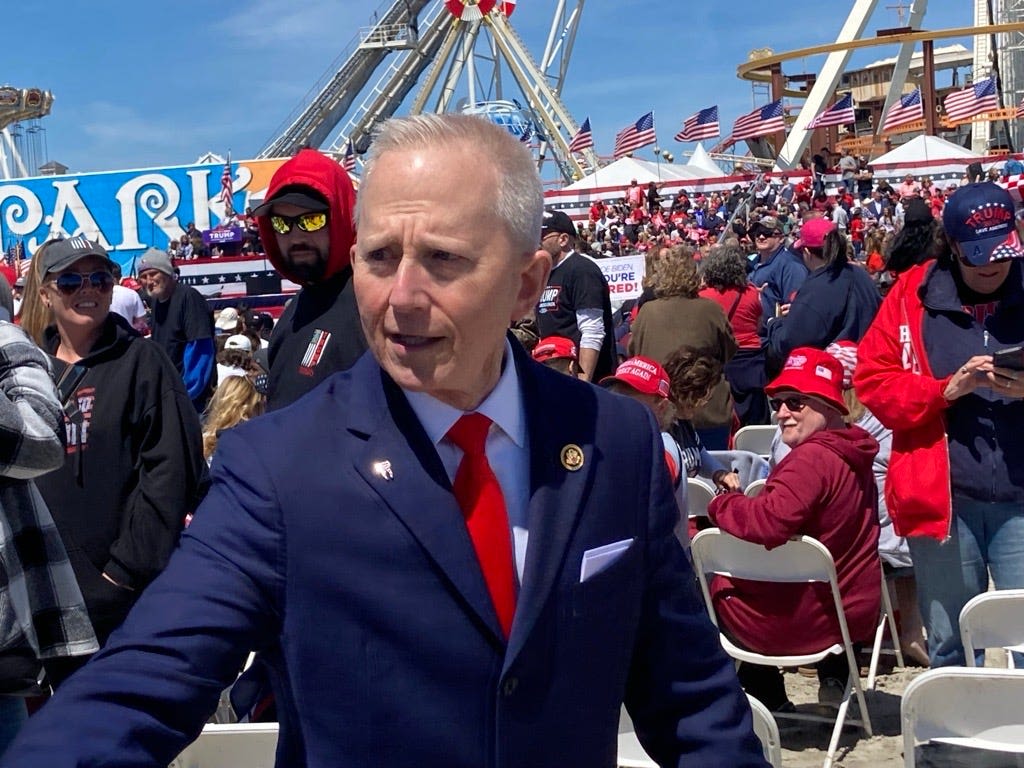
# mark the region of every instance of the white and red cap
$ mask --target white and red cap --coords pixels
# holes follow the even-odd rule
[[[852,388],[852,378],[857,364],[858,356],[858,345],[854,342],[850,340],[843,340],[831,343],[826,347],[826,351],[838,361],[842,367],[843,373],[842,385],[844,390]]]

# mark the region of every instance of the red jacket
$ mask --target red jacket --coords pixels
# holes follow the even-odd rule
[[[935,261],[930,261],[914,267],[900,277],[885,298],[871,326],[859,344],[858,363],[853,380],[857,396],[882,423],[893,431],[891,456],[885,484],[885,500],[899,536],[928,536],[940,540],[948,538],[951,518],[950,468],[944,412],[950,404],[942,395],[951,377],[934,379],[925,351],[923,336],[924,310],[918,290]]]
[[[808,535],[818,539],[833,555],[851,640],[855,642],[870,639],[877,625],[881,598],[881,574],[877,549],[879,530],[873,463],[879,445],[864,429],[854,426],[817,432],[792,450],[772,472],[762,493],[752,499],[735,492],[716,497],[709,506],[709,516],[721,529],[741,539],[774,548],[795,536]],[[721,626],[747,648],[765,654],[795,654],[814,651],[843,640],[834,613],[831,591],[827,584],[773,584],[716,577],[711,586],[713,603]]]

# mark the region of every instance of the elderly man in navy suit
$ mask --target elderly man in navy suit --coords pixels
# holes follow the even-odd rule
[[[199,731],[250,648],[269,658],[281,722],[278,766],[510,768],[614,766],[620,705],[625,702],[644,746],[662,766],[764,766],[745,698],[694,587],[693,573],[673,533],[678,516],[654,421],[641,405],[561,375],[530,360],[505,333],[510,323],[531,311],[549,274],[550,256],[538,247],[542,209],[542,189],[529,152],[504,130],[471,116],[421,116],[388,122],[375,139],[357,206],[358,241],[352,252],[355,290],[370,353],[292,405],[222,435],[211,490],[164,573],[150,586],[110,644],[35,717],[0,763],[4,766],[165,766]]]

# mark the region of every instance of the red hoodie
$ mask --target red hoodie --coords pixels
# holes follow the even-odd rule
[[[355,240],[354,218],[355,192],[349,175],[338,163],[314,149],[304,149],[280,166],[272,178],[265,197],[269,202],[280,189],[287,186],[301,185],[314,190],[327,199],[329,206],[330,250],[324,280],[336,274],[350,263],[350,249]],[[301,282],[298,277],[290,272],[277,246],[276,235],[270,223],[269,215],[256,216],[262,242],[267,256],[280,274],[295,282]]]
[[[855,642],[871,638],[878,623],[881,595],[881,575],[877,550],[879,530],[873,460],[879,448],[875,439],[859,426],[819,431],[792,450],[773,470],[762,493],[753,499],[736,492],[718,496],[708,507],[709,518],[721,529],[741,539],[773,548],[800,534],[817,538],[833,555],[851,640]],[[818,650],[842,641],[838,623],[834,618],[832,595],[827,584],[774,584],[716,577],[710,586],[719,624],[748,649],[767,654],[796,654]]]

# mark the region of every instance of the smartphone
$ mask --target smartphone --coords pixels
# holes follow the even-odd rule
[[[1024,345],[1018,345],[997,351],[993,355],[993,366],[1018,371],[1024,371]]]

